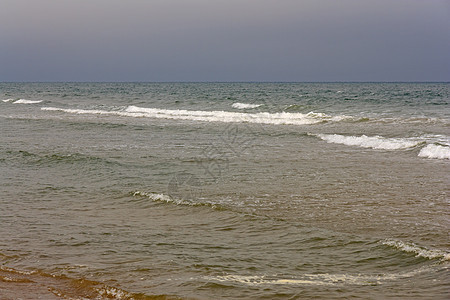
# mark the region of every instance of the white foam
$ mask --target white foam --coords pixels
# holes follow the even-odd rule
[[[145,197],[155,202],[161,202],[178,205],[198,207],[203,206],[207,206],[215,209],[219,209],[223,207],[223,205],[220,201],[216,202],[208,201],[204,199],[196,199],[200,201],[196,201],[193,199],[186,199],[168,196],[168,195],[156,193],[141,191],[137,191],[132,194],[135,196]]]
[[[420,157],[430,158],[439,159],[450,159],[450,147],[433,144],[428,144],[426,147],[422,148],[418,155]]]
[[[242,109],[249,109],[256,108],[261,106],[261,104],[255,104],[239,103],[233,103],[232,106],[233,108]]]
[[[73,109],[67,109],[52,107],[42,107],[41,110],[50,111],[58,111],[73,114],[95,114],[114,115],[120,115],[121,112],[117,111],[113,111],[95,110]],[[124,114],[125,116],[127,115],[125,114]]]
[[[8,99],[2,100],[2,101],[6,103],[6,102],[10,102],[15,100],[11,98]]]
[[[23,99],[19,99],[19,100],[12,102],[15,104],[35,104],[40,103],[43,101],[41,100],[31,100]]]
[[[297,113],[288,113],[284,112],[278,113],[270,113],[266,112],[254,113],[247,113],[220,111],[203,111],[181,110],[174,110],[150,108],[145,108],[134,106],[129,106],[124,109],[119,111],[75,109],[67,109],[52,107],[43,107],[42,110],[51,111],[58,111],[75,114],[89,114],[112,115],[131,117],[142,117],[166,119],[199,121],[210,122],[241,123],[272,124],[277,125],[304,125],[315,124],[328,121],[341,121],[353,118],[349,116],[331,116],[321,113],[317,113],[311,112],[307,114]]]
[[[25,271],[13,269],[5,266],[0,266],[0,270],[2,270],[10,272],[19,274],[28,275],[36,274],[38,272],[36,271]]]
[[[252,286],[265,285],[314,285],[318,286],[353,285],[378,285],[388,281],[411,277],[421,273],[429,271],[430,267],[422,267],[415,270],[403,273],[371,274],[331,274],[327,273],[317,274],[303,274],[295,278],[279,278],[279,276],[253,276],[229,275],[210,277],[204,277],[205,279],[213,281],[224,282],[234,282]]]
[[[163,202],[171,204],[190,206],[209,206],[215,208],[217,204],[208,202],[196,202],[191,200],[179,198],[174,198],[170,196],[163,194],[149,192],[141,191],[137,191],[133,193],[133,196],[138,196],[145,197],[155,202]]]
[[[231,275],[224,275],[226,276],[206,277],[204,279],[211,280],[221,282],[235,282],[253,286],[260,285],[333,285],[333,282],[321,282],[316,280],[300,279],[276,279],[265,276],[253,276]]]
[[[344,144],[350,146],[356,146],[364,148],[380,149],[385,150],[393,150],[406,149],[415,147],[425,142],[418,139],[396,138],[387,138],[380,136],[368,136],[364,135],[360,136],[349,136],[334,134],[318,134],[314,135],[330,143]]]
[[[141,114],[146,117],[172,119],[192,120],[199,121],[214,122],[237,123],[250,123],[265,124],[288,125],[301,125],[318,123],[325,120],[317,117],[298,113],[269,113],[265,112],[257,113],[243,113],[220,111],[201,111],[179,110],[156,109],[152,108],[142,108],[134,106],[129,106],[126,110],[126,112]]]
[[[384,241],[383,240],[382,244],[393,247],[399,250],[415,254],[416,257],[421,257],[429,259],[439,259],[443,261],[450,261],[450,252],[446,252],[442,250],[434,249],[428,249],[417,245],[413,243],[408,243],[401,241],[388,239]]]
[[[174,202],[174,200],[169,196],[162,194],[148,192],[137,191],[133,193],[133,196],[142,196],[147,197],[152,200],[154,201],[169,202]]]
[[[120,289],[112,287],[107,286],[103,286],[103,287],[96,289],[100,296],[101,296],[107,299],[133,299],[129,293]]]

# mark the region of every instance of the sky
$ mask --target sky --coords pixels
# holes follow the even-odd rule
[[[183,81],[278,81],[298,82],[367,81],[450,81],[450,0],[56,0],[0,0],[0,81],[131,81],[162,82]]]

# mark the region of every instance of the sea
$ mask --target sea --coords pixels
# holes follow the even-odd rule
[[[450,299],[450,83],[0,83],[0,299],[389,299]]]

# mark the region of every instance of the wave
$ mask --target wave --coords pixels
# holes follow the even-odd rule
[[[255,104],[239,103],[233,103],[232,106],[233,108],[242,109],[250,109],[259,107],[263,104]]]
[[[18,161],[23,164],[27,164],[41,166],[53,166],[60,165],[64,166],[83,165],[91,167],[95,165],[109,166],[120,165],[121,163],[114,160],[91,155],[87,154],[77,153],[34,153],[22,150],[7,150],[7,151],[0,153],[0,161]]]
[[[214,204],[201,203],[190,200],[179,198],[171,197],[171,196],[160,193],[147,192],[143,191],[137,191],[132,193],[133,196],[136,196],[145,197],[155,202],[173,203],[174,204],[178,205],[195,206],[203,206],[207,205],[211,206]]]
[[[380,150],[402,150],[414,148],[420,146],[424,146],[420,151],[418,155],[419,157],[440,159],[450,159],[450,145],[448,137],[440,135],[426,135],[418,137],[404,138],[387,138],[380,136],[368,136],[364,135],[358,136],[348,136],[336,134],[308,134],[314,136],[315,136],[330,143],[343,144],[349,146],[357,146],[363,148],[370,148]]]
[[[158,202],[164,202],[169,203],[174,202],[178,204],[182,204],[182,201],[176,201],[171,197],[167,195],[149,192],[148,192],[137,191],[132,193],[133,196],[141,196],[146,197],[153,201]]]
[[[102,283],[86,279],[76,279],[67,277],[63,275],[58,275],[50,274],[40,271],[33,271],[27,272],[14,269],[3,266],[0,266],[0,282],[3,282],[2,289],[3,293],[9,294],[11,298],[27,298],[31,295],[40,299],[52,299],[56,297],[63,299],[147,299],[153,299],[153,297],[142,294],[134,294],[118,288],[106,285]],[[159,296],[154,295],[155,299],[160,299]],[[166,299],[163,295],[162,299]],[[17,285],[19,282],[20,286]]]
[[[428,249],[424,247],[421,247],[413,243],[408,243],[398,240],[388,239],[381,242],[383,244],[397,249],[404,252],[411,253],[415,254],[416,257],[421,257],[426,258],[431,260],[436,259],[443,261],[450,261],[450,252],[446,252],[442,250],[434,249]]]
[[[401,118],[399,117],[395,118],[391,117],[391,118],[386,117],[374,118],[370,118],[369,121],[378,122],[386,124],[439,124],[448,125],[450,124],[450,120],[448,118],[444,118],[430,117],[423,116],[421,117],[405,117]]]
[[[123,109],[111,111],[105,110],[69,109],[53,107],[43,107],[42,110],[49,111],[57,111],[74,114],[88,114],[113,115],[131,117],[141,117],[180,120],[186,120],[210,122],[239,123],[271,124],[274,125],[308,125],[332,121],[335,122],[346,120],[353,120],[353,117],[344,115],[332,116],[322,113],[311,112],[306,114],[300,113],[289,113],[285,112],[277,113],[259,112],[261,113],[247,113],[220,111],[203,111],[181,110],[176,110],[149,108],[145,108],[134,106],[129,106]]]
[[[1,100],[6,103],[7,102],[11,102],[15,100],[16,99],[8,98],[10,99]]]
[[[260,276],[249,276],[238,275],[210,276],[203,278],[209,281],[226,282],[238,283],[252,286],[263,285],[314,285],[318,286],[367,285],[380,285],[385,282],[414,276],[421,273],[429,271],[429,267],[422,267],[412,271],[401,273],[373,274],[330,274],[326,273],[318,274],[303,274],[295,278],[291,278],[287,277],[281,278],[277,275],[273,276],[268,276],[264,275]]]
[[[347,136],[336,134],[316,134],[316,136],[329,143],[333,143],[342,144],[350,146],[356,146],[364,148],[380,149],[385,150],[396,150],[412,148],[425,143],[424,141],[415,139],[407,138],[387,138],[380,136],[368,136],[364,135],[358,136]]]
[[[177,197],[173,197],[165,194],[149,192],[141,191],[137,191],[132,193],[133,196],[144,197],[149,199],[155,202],[160,202],[178,205],[190,206],[199,207],[203,206],[210,207],[214,209],[221,210],[227,209],[221,204],[216,202],[206,201],[203,199],[200,200],[196,199],[186,199]]]
[[[17,104],[35,104],[40,103],[44,100],[30,100],[24,99],[20,99],[15,101],[12,103]]]
[[[430,158],[439,159],[450,159],[450,147],[446,146],[439,145],[433,144],[428,144],[428,145],[421,149],[421,150],[418,155],[420,157]]]
[[[305,107],[304,105],[292,104],[284,108],[284,111],[300,111],[306,108]]]

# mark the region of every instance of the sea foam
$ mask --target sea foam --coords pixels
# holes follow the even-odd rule
[[[433,144],[430,144],[423,148],[422,148],[418,155],[420,157],[430,158],[441,159],[450,159],[450,147]]]
[[[171,197],[171,196],[159,193],[148,192],[142,191],[137,191],[132,193],[133,196],[138,197],[144,197],[154,202],[173,204],[183,206],[202,207],[208,207],[219,210],[223,210],[227,208],[219,201],[215,202],[202,199],[187,199]]]
[[[137,191],[133,193],[133,196],[141,196],[146,197],[156,202],[165,202],[169,203],[171,202],[175,202],[170,196],[163,194],[159,193],[145,192],[141,191]]]
[[[210,277],[204,277],[207,281],[230,282],[234,282],[251,286],[266,285],[313,285],[318,286],[367,285],[379,285],[394,280],[411,277],[421,273],[429,271],[429,268],[425,267],[403,273],[370,274],[330,274],[326,273],[318,274],[302,274],[295,278],[280,278],[278,275],[274,276],[265,276],[267,275],[257,276],[229,275]]]
[[[429,259],[438,259],[444,261],[450,261],[450,253],[442,250],[434,249],[428,249],[417,245],[413,243],[409,243],[397,240],[388,239],[382,242],[382,244],[392,247],[404,252],[412,253],[417,257],[421,257]]]
[[[23,99],[19,99],[19,100],[12,102],[15,104],[35,104],[40,103],[43,101],[41,100],[31,100]]]
[[[348,136],[336,134],[318,134],[314,135],[330,143],[344,144],[350,146],[356,146],[364,148],[368,148],[386,150],[393,150],[406,149],[415,147],[425,142],[420,140],[415,139],[399,138],[387,138],[380,136],[368,136],[364,135],[358,136]]]
[[[242,113],[222,111],[202,111],[180,110],[155,109],[153,108],[143,108],[135,106],[128,106],[126,112],[138,114],[142,116],[155,118],[176,119],[201,121],[212,122],[239,123],[275,124],[276,125],[301,125],[321,123],[326,119],[313,113],[308,114],[292,113],[269,113],[265,112],[257,113]]]
[[[330,121],[341,121],[351,119],[353,117],[340,115],[336,116],[332,116],[322,113],[311,112],[306,114],[300,113],[286,113],[288,112],[274,113],[263,112],[257,113],[248,113],[221,111],[205,111],[183,110],[175,110],[151,108],[147,108],[135,106],[129,106],[121,110],[98,110],[76,109],[68,109],[52,107],[43,107],[42,110],[51,111],[57,111],[75,114],[89,114],[112,115],[131,117],[140,117],[180,120],[202,121],[207,122],[242,123],[271,124],[276,125],[307,125],[320,123]]]
[[[256,108],[261,106],[261,104],[255,104],[239,103],[233,103],[232,106],[233,108],[242,109],[249,109]]]

